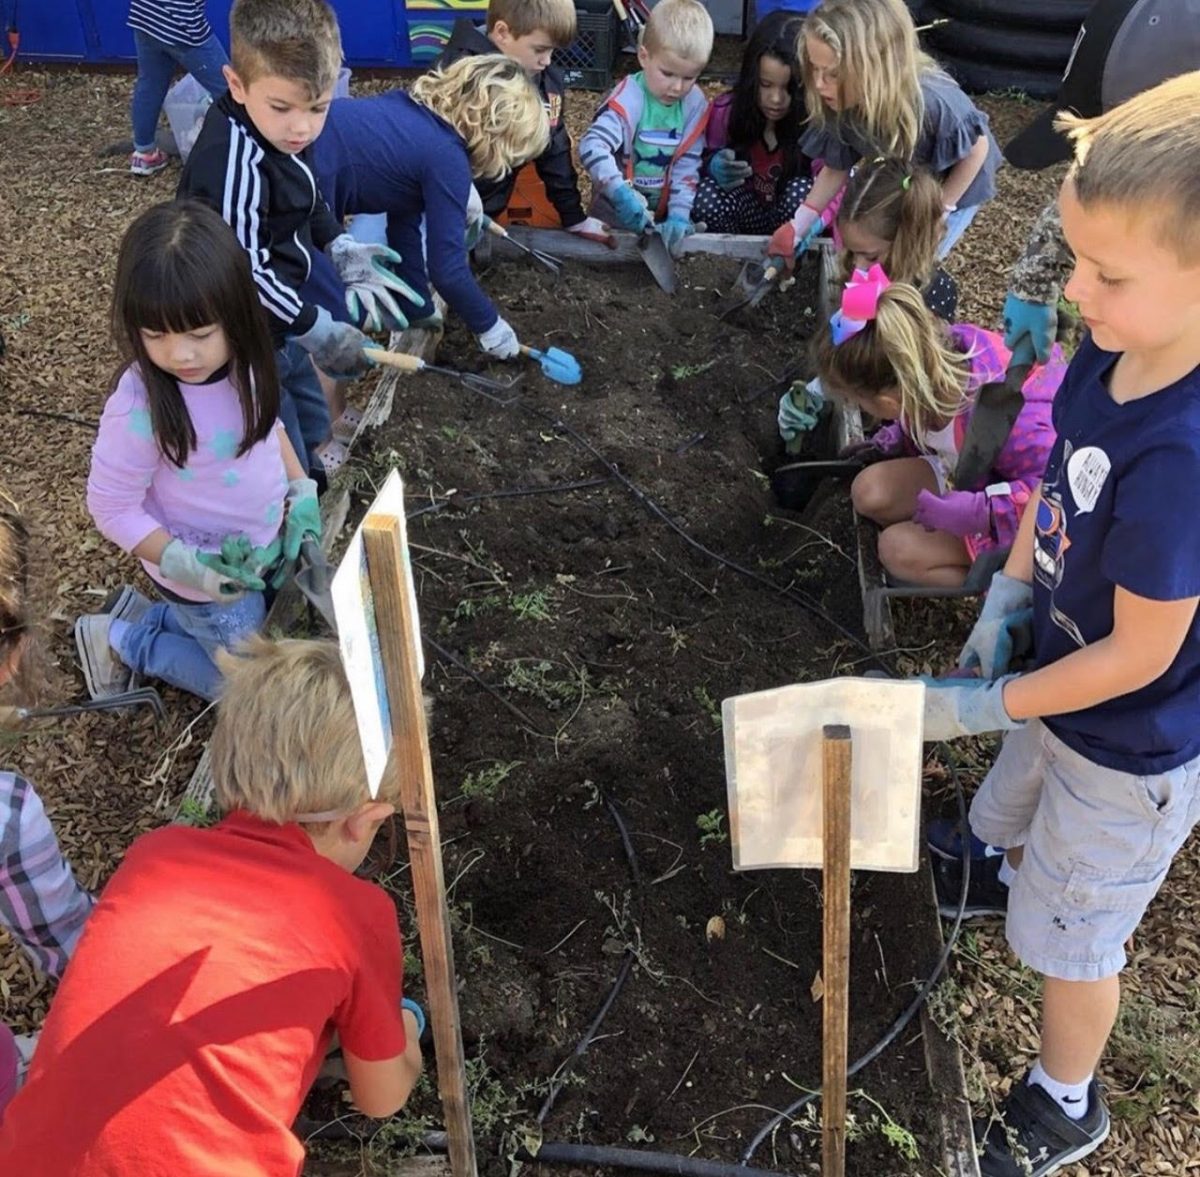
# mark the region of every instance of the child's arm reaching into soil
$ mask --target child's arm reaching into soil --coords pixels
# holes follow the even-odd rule
[[[390,1059],[370,1061],[359,1058],[343,1047],[343,1059],[354,1103],[364,1114],[376,1118],[384,1118],[395,1113],[405,1105],[422,1072],[422,1061],[417,1020],[411,1009],[403,1009],[402,1015],[406,1037],[405,1051]]]

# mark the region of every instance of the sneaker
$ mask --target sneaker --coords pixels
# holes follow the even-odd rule
[[[926,832],[927,845],[931,853],[941,858],[962,861],[962,823],[955,819],[944,818],[931,820],[927,825]],[[972,833],[970,837],[970,856],[973,860],[1004,855],[1004,848],[988,845]]]
[[[152,175],[166,168],[169,163],[169,157],[160,149],[156,147],[146,152],[134,150],[130,158],[130,173],[136,176],[147,176]]]
[[[130,688],[131,671],[120,660],[108,643],[110,618],[106,613],[80,616],[76,621],[74,631],[76,643],[89,695],[93,699],[99,699],[122,693]]]
[[[972,919],[1006,914],[1010,888],[999,881],[1000,866],[1003,862],[1003,856],[972,860],[964,919]],[[958,859],[931,859],[939,912],[943,917],[951,919],[957,917],[962,887],[963,865]]]
[[[102,605],[100,612],[107,615],[113,620],[121,620],[134,624],[140,621],[145,614],[152,606],[153,602],[131,586],[125,585],[113,591]]]
[[[1091,1154],[1109,1135],[1111,1122],[1098,1085],[1094,1079],[1088,1089],[1088,1110],[1082,1119],[1076,1121],[1067,1116],[1059,1103],[1040,1086],[1027,1084],[1026,1077],[1018,1081],[1003,1104],[997,1119],[976,1122],[976,1145],[981,1177],[1044,1177]]]

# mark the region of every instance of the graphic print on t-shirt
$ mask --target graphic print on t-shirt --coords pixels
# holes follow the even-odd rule
[[[1075,517],[1090,513],[1094,508],[1111,466],[1107,453],[1097,447],[1089,446],[1075,450],[1070,441],[1063,438],[1062,458],[1057,471],[1043,483],[1036,519],[1034,541],[1034,576],[1050,593],[1050,619],[1081,648],[1086,644],[1077,624],[1056,606],[1055,591],[1063,579],[1066,555],[1071,546],[1067,500],[1073,505]],[[1059,486],[1064,480],[1067,484],[1065,488]]]

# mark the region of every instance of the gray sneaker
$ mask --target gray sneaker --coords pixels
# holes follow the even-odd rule
[[[122,693],[130,688],[131,672],[111,648],[108,641],[111,617],[105,613],[80,616],[75,623],[74,634],[88,692],[92,699],[99,699]]]
[[[100,612],[115,620],[122,620],[135,625],[152,606],[153,602],[131,586],[125,585],[113,591],[101,607]]]

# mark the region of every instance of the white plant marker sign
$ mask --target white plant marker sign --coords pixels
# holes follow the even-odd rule
[[[851,831],[850,856],[852,869],[913,872],[918,864],[924,685],[915,681],[846,677],[820,682],[799,684],[728,698],[722,705],[731,844],[734,870],[782,867],[822,868],[823,854],[822,734],[825,725],[848,725],[852,740]]]
[[[330,583],[342,661],[347,673],[362,746],[371,798],[376,797],[392,748],[392,722],[380,645],[375,603],[368,574],[361,524],[356,530]],[[424,659],[420,642],[416,595],[407,548],[403,485],[399,470],[393,469],[364,516],[374,515],[389,516],[399,520],[407,590],[412,614],[419,676],[424,676]]]

